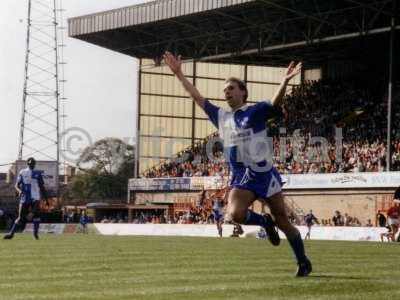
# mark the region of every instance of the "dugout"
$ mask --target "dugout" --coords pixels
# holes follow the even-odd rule
[[[386,212],[392,205],[394,188],[361,188],[357,189],[327,189],[305,190],[295,190],[285,191],[286,200],[286,204],[290,207],[300,216],[307,213],[311,208],[316,216],[321,220],[323,219],[327,220],[332,218],[336,210],[340,211],[342,215],[346,213],[353,217],[357,217],[362,225],[366,224],[369,218],[375,226],[377,224],[376,215],[378,211]]]
[[[154,215],[158,217],[166,217],[168,214],[169,205],[140,205],[118,204],[94,203],[89,203],[86,207],[88,215],[92,217],[95,222],[100,222],[105,219],[109,222],[116,222],[120,221],[125,223],[127,222],[131,223],[135,219],[136,219],[142,215]]]
[[[290,211],[293,211],[297,217],[301,218],[312,209],[314,213],[320,220],[324,219],[327,220],[332,218],[336,210],[339,210],[342,214],[346,213],[353,217],[356,216],[362,224],[366,224],[369,218],[375,225],[377,211],[386,212],[392,205],[394,190],[392,187],[376,188],[359,188],[337,189],[332,188],[308,189],[284,189],[285,201]],[[190,192],[184,191],[166,192],[155,191],[151,192],[137,192],[136,203],[151,205],[158,205],[158,203],[165,203],[162,205],[169,205],[169,216],[181,212],[188,212],[190,208],[199,205],[200,196],[202,191]],[[268,207],[260,201],[254,201],[252,209],[259,213],[263,213],[268,212]],[[217,190],[206,190],[207,193],[213,194]]]

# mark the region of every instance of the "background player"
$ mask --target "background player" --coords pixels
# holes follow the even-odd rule
[[[224,204],[222,199],[218,199],[218,198],[213,201],[212,212],[214,219],[215,224],[216,224],[219,236],[222,237],[222,232],[223,214],[223,208]]]
[[[388,225],[391,229],[392,233],[392,241],[395,241],[395,238],[399,228],[400,220],[400,200],[398,199],[394,199],[393,202],[393,206],[388,209],[387,213],[388,219],[387,217]]]
[[[320,223],[313,213],[311,209],[308,214],[304,216],[304,220],[306,225],[308,229],[307,233],[304,239],[310,239],[311,227],[313,226],[314,222],[318,224]]]
[[[33,157],[27,159],[27,168],[23,169],[19,172],[18,178],[15,187],[19,200],[19,205],[18,216],[13,224],[9,233],[4,236],[4,239],[12,239],[19,224],[23,229],[25,226],[27,221],[26,219],[30,209],[34,217],[32,219],[34,228],[33,233],[35,239],[39,239],[40,213],[40,202],[41,196],[47,201],[47,193],[44,186],[44,182],[41,171],[35,170],[36,162]]]
[[[89,233],[88,232],[88,230],[87,226],[89,222],[89,218],[85,209],[81,212],[80,221],[79,219],[80,227],[80,231],[85,234]]]
[[[267,147],[265,149],[266,127],[266,122],[269,118],[283,115],[281,107],[283,98],[289,80],[299,73],[301,69],[301,63],[295,64],[291,62],[279,87],[271,102],[260,102],[251,106],[246,104],[248,93],[246,83],[236,78],[228,78],[225,83],[224,94],[231,111],[226,111],[206,100],[184,75],[181,68],[181,58],[166,52],[163,59],[193,99],[205,112],[213,124],[219,129],[220,135],[224,142],[224,152],[232,173],[231,185],[232,189],[229,194],[226,217],[237,223],[263,226],[267,232],[268,238],[273,245],[279,245],[280,239],[274,223],[270,215],[263,216],[252,211],[248,207],[258,198],[265,200],[268,205],[277,225],[285,234],[296,257],[298,265],[296,276],[307,276],[312,270],[311,263],[305,254],[304,245],[299,231],[289,221],[286,213],[283,196],[281,191],[282,183],[281,177],[271,163],[272,157],[266,158]]]
[[[388,230],[387,232],[383,233],[380,234],[381,241],[384,242],[385,237],[386,238],[388,242],[393,241],[394,239],[392,229],[390,226],[386,226],[386,227]]]

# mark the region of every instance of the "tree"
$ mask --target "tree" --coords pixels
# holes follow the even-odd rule
[[[121,140],[116,138],[105,138],[95,142],[92,146],[86,147],[80,156],[77,163],[78,167],[83,167],[89,165],[92,169],[96,170],[101,173],[117,175],[126,163],[132,163],[134,167],[134,154],[135,150],[134,146],[127,144]],[[134,171],[132,170],[132,176]]]
[[[78,160],[77,165],[81,172],[74,177],[68,189],[68,197],[76,199],[125,199],[127,194],[128,179],[134,177],[135,155],[135,147],[127,144],[121,140],[116,138],[106,138],[98,141],[92,145],[84,149]]]

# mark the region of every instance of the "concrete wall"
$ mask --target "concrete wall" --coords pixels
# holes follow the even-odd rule
[[[311,209],[318,219],[331,219],[335,211],[339,210],[342,214],[347,213],[351,216],[359,219],[362,225],[365,225],[369,218],[375,225],[375,217],[378,210],[386,211],[391,206],[394,192],[394,188],[386,188],[384,189],[355,189],[327,190],[322,189],[318,190],[314,189],[310,190],[290,190],[284,192],[286,204],[292,209],[306,213]],[[141,193],[138,201],[140,204],[181,203],[185,202],[192,203],[199,197],[200,192],[176,193]],[[269,212],[268,207],[259,201],[255,201],[252,207],[253,210],[260,213]]]
[[[351,216],[356,217],[360,220],[362,224],[366,223],[368,219],[371,219],[373,224],[375,224],[375,217],[378,210],[386,210],[391,206],[394,190],[390,188],[391,189],[376,189],[372,190],[366,189],[340,190],[331,190],[295,191],[285,192],[286,201],[289,206],[293,204],[307,213],[311,208],[318,219],[327,219],[332,218],[335,210],[339,210],[342,214],[347,213]]]

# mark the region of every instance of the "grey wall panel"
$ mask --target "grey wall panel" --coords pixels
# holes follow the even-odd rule
[[[169,0],[157,1],[108,11],[95,14],[77,17],[68,19],[69,27],[69,36],[77,36],[85,34],[130,26],[162,20],[201,12],[214,9],[256,1],[257,0]]]

